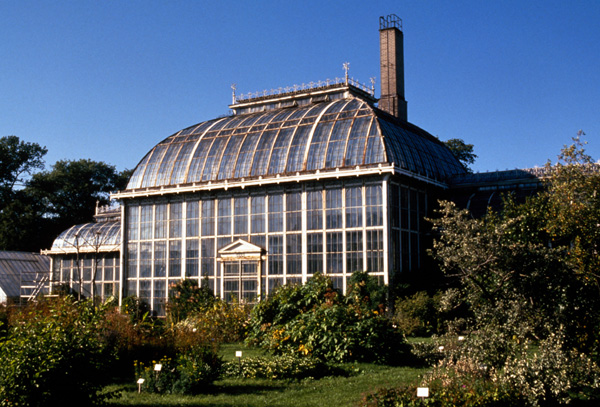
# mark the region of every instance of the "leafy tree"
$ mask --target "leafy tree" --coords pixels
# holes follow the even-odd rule
[[[0,210],[12,198],[12,194],[16,185],[23,185],[24,181],[23,175],[31,175],[33,171],[44,167],[43,156],[47,153],[47,149],[36,143],[30,143],[22,141],[17,136],[6,136],[0,138]]]
[[[558,164],[547,166],[548,177],[540,194],[519,204],[510,196],[506,197],[503,207],[498,213],[488,212],[482,219],[474,219],[469,213],[448,202],[441,203],[440,218],[432,221],[439,235],[435,242],[433,252],[446,275],[459,283],[461,298],[470,308],[473,317],[465,329],[468,334],[465,346],[456,346],[457,352],[448,352],[439,366],[452,370],[462,364],[485,365],[511,374],[502,376],[534,405],[567,400],[575,389],[570,378],[583,377],[577,387],[587,391],[593,388],[599,369],[590,358],[597,357],[600,337],[600,298],[598,294],[598,226],[600,222],[600,201],[596,198],[600,177],[597,166],[585,153],[578,135],[573,145],[563,148]],[[538,351],[531,351],[530,343],[537,344]]]
[[[61,160],[56,162],[50,171],[45,171],[34,174],[27,184],[24,192],[34,201],[40,204],[43,208],[43,212],[39,216],[48,220],[47,225],[43,233],[44,237],[42,244],[46,247],[50,246],[53,240],[60,232],[73,225],[92,221],[95,210],[96,204],[105,205],[109,203],[109,193],[125,187],[128,177],[128,171],[120,173],[114,167],[103,162],[98,162],[87,159],[75,160]]]
[[[470,172],[469,166],[474,164],[475,160],[477,156],[474,152],[474,148],[473,144],[467,144],[461,139],[454,138],[446,141],[444,143],[464,166]]]
[[[13,192],[12,197],[0,210],[0,250],[14,250],[35,252],[44,246],[44,232],[50,224],[50,220],[42,217],[43,209],[40,203],[27,194],[22,190]]]
[[[39,205],[33,200],[29,199],[22,189],[26,181],[26,177],[44,166],[43,157],[47,152],[46,148],[34,143],[23,142],[17,136],[7,136],[0,138],[0,250],[36,250],[40,247],[35,244],[41,224],[38,220],[38,213]]]
[[[556,165],[547,164],[547,168],[551,174],[547,182],[547,192],[543,195],[547,202],[547,221],[545,225],[545,230],[549,235],[552,245],[563,247],[565,255],[570,265],[576,273],[588,283],[594,285],[600,290],[600,168],[585,151],[584,147],[586,143],[580,140],[584,133],[579,131],[572,144],[563,148]]]
[[[34,172],[44,168],[43,158],[48,150],[36,143],[25,142],[14,136],[0,137],[0,250],[17,250],[36,251],[50,246],[56,235],[74,224],[92,221],[97,201],[102,205],[107,204],[110,192],[124,188],[131,174],[130,169],[118,173],[114,166],[89,160],[80,160],[74,161],[64,160],[56,162],[50,171]]]
[[[116,171],[115,167],[102,162],[98,162],[87,159],[82,159],[77,161],[61,160],[56,162],[50,171],[39,172],[33,175],[27,186],[27,190],[32,196],[36,196],[46,204],[48,217],[58,218],[68,226],[75,224],[91,221],[97,201],[102,205],[106,205],[109,201],[109,194],[123,187],[127,181]]]

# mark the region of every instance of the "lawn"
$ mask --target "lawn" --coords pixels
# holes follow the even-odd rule
[[[394,367],[371,364],[354,364],[361,372],[351,377],[329,377],[318,380],[290,381],[258,379],[225,379],[217,381],[208,393],[196,396],[160,395],[137,392],[137,386],[132,378],[131,384],[109,386],[110,391],[122,389],[120,398],[114,399],[109,405],[114,406],[248,406],[279,406],[283,407],[296,406],[302,407],[331,405],[338,406],[354,406],[365,393],[380,387],[398,386],[399,384],[415,382],[428,369],[408,367]],[[221,347],[221,354],[225,361],[234,360],[236,351],[241,350],[244,356],[264,356],[263,351],[253,348],[247,348],[242,345],[229,345]]]

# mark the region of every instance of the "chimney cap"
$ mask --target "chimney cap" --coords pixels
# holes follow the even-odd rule
[[[382,30],[392,28],[398,28],[396,29],[402,30],[402,21],[398,16],[394,14],[391,14],[387,16],[386,17],[382,16],[379,18],[380,26],[380,30]]]

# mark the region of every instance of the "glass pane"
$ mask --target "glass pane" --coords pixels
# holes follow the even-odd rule
[[[283,195],[281,194],[268,195],[269,208],[268,209],[268,222],[269,220],[268,228],[269,232],[278,232],[283,231]]]
[[[327,229],[336,229],[342,227],[342,189],[327,189],[326,192],[326,223]]]
[[[170,203],[169,226],[169,238],[181,237],[182,233],[182,203]]]
[[[199,235],[199,201],[190,201],[186,203],[186,237],[192,237]]]
[[[195,277],[199,275],[199,241],[196,239],[190,239],[186,241],[186,277]]]
[[[323,237],[322,233],[307,233],[307,270],[309,274],[313,274],[319,272],[323,273]]]
[[[166,238],[167,226],[167,204],[157,204],[155,207],[155,211],[154,234],[154,238]]]
[[[346,189],[346,227],[350,228],[353,227],[362,227],[362,187],[351,187]]]
[[[234,198],[234,234],[248,234],[248,198],[246,197]]]
[[[301,255],[302,251],[302,243],[301,234],[286,234],[286,257],[287,267],[286,271],[287,275],[297,275],[302,274],[302,259]]]
[[[154,243],[154,277],[166,277],[166,241],[159,241]]]
[[[215,209],[214,200],[202,200],[202,211],[201,224],[202,228],[201,232],[202,236],[213,236],[215,233]]]
[[[327,259],[326,257],[327,264],[327,268],[326,270],[327,274],[343,273],[343,241],[342,232],[330,232],[326,234],[327,242]]]
[[[322,229],[323,225],[323,213],[322,209],[323,205],[323,191],[319,190],[320,191],[309,191],[306,193],[307,197],[307,212],[306,210],[307,218],[307,229],[310,230]]]
[[[181,259],[182,255],[181,248],[181,240],[169,241],[169,277],[181,277]]]
[[[227,198],[222,198],[224,199],[219,199],[218,203],[217,226],[217,231],[218,235],[231,235],[231,199]]]
[[[265,196],[257,196],[255,197],[251,197],[251,233],[255,234],[258,233],[263,233],[266,231],[265,224]]]
[[[301,231],[301,211],[302,207],[301,198],[301,192],[291,192],[286,195],[286,221],[287,231]]]

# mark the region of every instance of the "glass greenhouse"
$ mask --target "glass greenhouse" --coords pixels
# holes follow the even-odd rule
[[[60,234],[55,240],[50,250],[44,254],[51,254],[51,266],[54,281],[66,286],[87,297],[100,297],[104,299],[112,296],[119,297],[120,277],[121,221],[111,219],[105,219],[98,222],[73,226]]]
[[[464,168],[443,143],[423,130],[407,122],[397,110],[380,108],[371,92],[345,81],[244,99],[236,98],[230,107],[233,114],[188,127],[159,142],[137,165],[126,189],[112,195],[121,205],[120,220],[72,227],[57,238],[52,249],[54,274],[72,285],[81,274],[83,290],[95,288],[96,296],[116,292],[121,299],[132,294],[147,302],[157,315],[164,315],[170,287],[185,277],[208,285],[219,297],[255,303],[282,284],[304,283],[316,272],[329,275],[338,289],[345,290],[352,272],[366,270],[386,284],[393,284],[396,274],[419,270],[424,256],[426,227],[422,222],[430,207],[430,202],[444,190],[451,175],[466,173]],[[384,106],[406,105],[403,94],[398,91],[380,99]],[[402,39],[398,27],[383,28],[380,33]],[[394,72],[383,74],[382,82],[397,83]],[[74,255],[89,259],[79,271]]]
[[[353,87],[342,85],[330,89],[323,101],[307,103],[300,99],[296,106],[270,110],[263,104],[263,111],[238,114],[201,123],[178,132],[155,146],[138,164],[126,189],[115,195],[123,204],[124,245],[124,291],[146,300],[160,314],[164,312],[169,286],[186,277],[199,279],[221,297],[253,302],[283,284],[304,282],[317,271],[329,275],[337,288],[344,290],[353,271],[367,270],[386,284],[390,283],[394,273],[419,268],[423,249],[421,220],[427,213],[429,195],[440,188],[450,175],[464,172],[463,167],[443,144],[431,135],[376,108]]]

